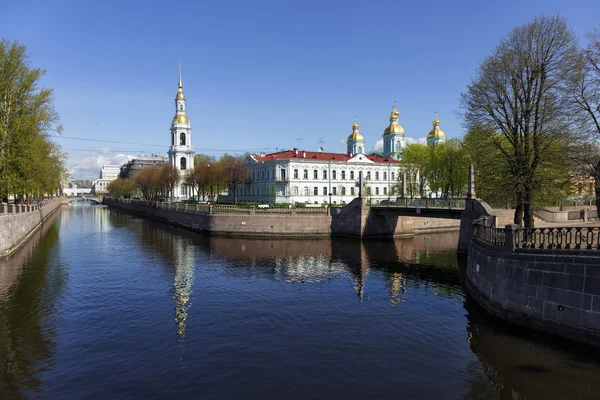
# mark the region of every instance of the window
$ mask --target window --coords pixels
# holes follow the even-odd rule
[[[323,170],[322,173],[323,171],[323,178],[324,180],[327,179],[327,170]]]
[[[376,171],[375,174],[375,180],[379,180],[379,171]]]
[[[337,194],[336,187],[333,187],[332,190],[332,194],[335,195]]]
[[[186,143],[186,136],[184,132],[183,132],[181,133],[180,134],[180,145],[185,145]]]
[[[285,180],[286,178],[286,171],[283,167],[281,170],[281,175],[280,175],[282,180]]]
[[[305,187],[304,190],[304,194],[305,196],[309,196],[309,187]]]
[[[355,194],[355,189],[356,188],[352,187],[350,189],[350,193],[353,197]]]
[[[327,187],[324,186],[323,189],[323,195],[326,196],[327,194]]]
[[[383,180],[387,180],[387,172],[384,171],[383,174]]]
[[[183,184],[181,186],[181,196],[183,197],[187,197],[187,185]]]
[[[395,178],[395,172],[391,172],[391,180],[393,181]]]
[[[345,174],[346,175],[344,170],[342,171],[341,172],[341,179],[343,180],[347,179],[346,178]]]
[[[384,195],[387,195],[387,187],[384,187],[383,192]]]
[[[346,195],[346,187],[341,187],[341,194],[342,196]]]
[[[318,195],[318,187],[314,187],[313,195],[314,193],[314,195]]]
[[[332,172],[332,179],[335,180],[337,179],[337,172],[338,171],[334,170]]]
[[[314,172],[313,175],[313,177],[315,180],[318,179],[318,171],[316,169],[312,172]]]
[[[298,173],[298,169],[294,169],[294,179],[298,179],[299,175]]]
[[[263,171],[265,170],[261,171],[261,179],[264,180],[265,178],[265,171]]]
[[[180,169],[182,170],[186,170],[186,167],[187,161],[185,157],[181,157],[180,162]]]
[[[303,172],[303,175],[304,179],[308,179],[308,171],[306,168]]]
[[[366,175],[366,179],[369,180],[371,179],[371,173],[369,170]]]
[[[376,187],[376,191],[375,189],[376,192],[376,195],[379,195],[379,187]]]
[[[296,187],[293,187],[293,195],[296,196],[298,195],[298,187],[294,186]]]
[[[350,171],[350,179],[353,180],[354,180],[354,171]]]

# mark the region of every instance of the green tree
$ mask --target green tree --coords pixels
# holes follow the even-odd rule
[[[406,174],[406,190],[407,194],[410,198],[414,198],[418,196],[425,197],[425,189],[427,186],[427,177],[429,173],[430,163],[430,157],[429,150],[426,145],[411,143],[406,146],[402,151],[401,158],[404,163],[404,171]]]
[[[444,197],[455,197],[464,192],[468,182],[468,166],[469,164],[466,151],[463,147],[462,142],[458,139],[450,139],[450,140],[429,147],[429,165],[427,169],[428,173],[427,179],[430,189],[434,192],[441,192]]]
[[[117,198],[122,197],[128,198],[133,196],[139,191],[139,187],[134,180],[130,179],[125,179],[119,178],[109,183],[107,189],[110,195]]]
[[[503,142],[489,141],[505,158],[511,174],[517,205],[514,222],[519,225],[523,220],[525,227],[533,227],[534,193],[540,186],[540,179],[543,175],[544,155],[556,148],[555,144],[569,134],[567,83],[576,66],[577,45],[575,35],[567,28],[567,23],[562,17],[538,17],[528,24],[515,28],[480,65],[477,75],[461,98],[465,124],[469,130],[482,126],[488,128],[481,131],[494,135],[498,133],[503,135],[510,147],[505,149]]]
[[[45,71],[38,68],[30,68],[25,46],[3,39],[0,42],[0,198],[5,201],[12,195],[17,199],[27,200],[36,195],[55,193],[59,190],[61,176],[65,173],[64,161],[65,155],[57,145],[51,141],[48,133],[54,131],[59,132],[63,129],[58,123],[58,115],[53,108],[53,90],[38,87],[39,80]]]

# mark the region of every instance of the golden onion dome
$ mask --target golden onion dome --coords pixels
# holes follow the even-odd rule
[[[396,108],[396,106],[394,103],[389,119],[390,123],[386,129],[384,130],[384,134],[396,133],[400,134],[404,134],[404,130],[402,126],[397,122],[399,114],[399,113]]]
[[[384,130],[384,134],[395,133],[404,134],[404,130],[402,126],[396,122],[394,123],[392,123]]]
[[[348,136],[348,140],[356,141],[359,140],[364,140],[364,137],[358,132],[359,126],[356,121],[356,116],[354,119],[354,123],[352,126],[352,133]]]
[[[186,115],[184,114],[176,114],[173,120],[173,124],[189,124],[189,121]]]
[[[436,116],[433,122],[433,129],[428,133],[427,137],[429,138],[434,137],[438,137],[445,138],[445,134],[444,131],[439,128],[440,122],[437,118],[437,116]]]
[[[180,89],[177,94],[176,96],[176,100],[185,100],[185,97],[183,91]]]
[[[352,140],[355,141],[360,140],[364,140],[364,137],[358,132],[353,132],[348,136],[348,140]]]

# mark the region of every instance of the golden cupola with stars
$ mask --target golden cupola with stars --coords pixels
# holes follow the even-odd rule
[[[445,142],[446,138],[444,131],[440,129],[440,122],[438,118],[436,112],[434,119],[432,123],[434,128],[428,133],[427,138],[427,145],[433,145]]]
[[[359,126],[356,121],[356,116],[354,119],[354,123],[352,126],[352,133],[348,136],[347,143],[347,152],[353,154],[364,154],[364,137],[360,134],[359,130]]]

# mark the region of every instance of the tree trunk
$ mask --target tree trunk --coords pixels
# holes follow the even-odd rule
[[[527,186],[524,195],[523,201],[524,205],[523,212],[524,210],[524,227],[532,229],[534,228],[534,222],[533,213],[534,209],[533,201],[532,196],[533,198],[533,191],[529,184]]]
[[[594,180],[594,187],[596,203],[596,207],[598,215],[599,220],[600,218],[600,162],[599,162],[594,165],[594,168],[591,174]]]
[[[522,226],[523,224],[523,210],[524,212],[523,196],[521,192],[517,192],[517,203],[514,216],[514,220],[513,223],[517,225]]]

